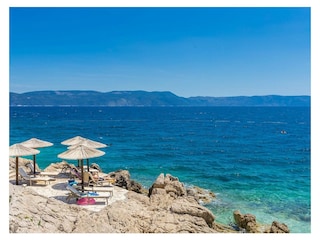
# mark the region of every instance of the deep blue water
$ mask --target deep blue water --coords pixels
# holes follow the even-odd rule
[[[90,163],[95,162],[106,172],[122,169],[128,169],[132,178],[140,183],[149,188],[160,173],[169,173],[188,185],[195,185],[213,191],[217,196],[217,200],[206,206],[216,215],[216,221],[227,224],[233,221],[233,210],[256,215],[258,222],[271,224],[273,220],[286,223],[292,232],[311,233],[310,168],[310,108],[302,107],[181,107],[33,107],[10,107],[10,145],[34,137],[54,143],[52,147],[42,148],[37,156],[37,163],[43,169],[53,162],[62,161],[56,156],[66,150],[66,146],[60,145],[62,141],[78,135],[112,145],[102,150],[106,152],[104,156],[90,160]]]

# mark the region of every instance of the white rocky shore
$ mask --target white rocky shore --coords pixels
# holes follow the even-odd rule
[[[107,205],[99,204],[83,207],[71,202],[66,202],[66,189],[67,179],[64,174],[60,173],[63,166],[63,162],[52,164],[44,170],[50,172],[55,171],[59,172],[57,179],[49,185],[29,186],[15,185],[15,166],[14,159],[11,158],[9,168],[10,173],[9,188],[9,233],[16,233],[229,233],[246,232],[257,233],[261,232],[272,233],[288,233],[289,229],[282,223],[274,222],[269,226],[260,226],[252,214],[241,214],[239,210],[234,212],[235,227],[223,225],[216,223],[214,214],[199,203],[213,200],[214,194],[198,188],[187,189],[177,178],[170,175],[160,174],[150,189],[145,189],[138,183],[130,179],[129,171],[121,170],[107,174],[115,180],[114,194]],[[30,160],[20,159],[19,166],[24,166]]]

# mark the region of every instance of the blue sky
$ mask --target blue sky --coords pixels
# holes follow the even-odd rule
[[[55,0],[38,1],[34,0],[0,0],[0,21],[1,29],[0,48],[1,109],[5,116],[1,118],[2,152],[8,152],[9,140],[9,91],[22,92],[42,90],[55,90],[88,89],[101,91],[124,90],[168,90],[185,97],[201,95],[214,96],[261,95],[270,94],[293,95],[312,94],[311,146],[312,150],[312,193],[319,180],[319,153],[320,119],[319,108],[320,96],[318,83],[319,77],[319,31],[320,1],[314,0],[268,0],[223,0],[195,0],[193,5],[233,6],[312,6],[312,89],[310,82],[310,13],[309,8],[268,9],[264,8],[254,9],[218,9],[212,8],[200,9],[173,9],[170,14],[163,9],[154,9],[154,13],[147,9],[139,13],[134,9],[112,9],[114,13],[91,12],[85,9],[78,15],[76,11],[63,14],[57,9],[50,8],[46,13],[43,9],[28,9],[24,12],[16,8],[11,8],[9,26],[9,7],[24,6],[100,6],[102,1],[98,0],[83,1]],[[128,2],[124,5],[156,5],[181,6],[175,0],[149,1],[138,0]],[[123,0],[109,0],[107,4],[111,6],[123,6]],[[312,204],[312,213],[319,213],[318,205]],[[319,228],[312,224],[312,235],[316,235]],[[317,194],[312,194],[312,203],[319,202]],[[7,167],[7,162],[2,160],[3,167]],[[3,181],[7,181],[7,176],[3,174]],[[189,4],[189,0],[180,2]]]
[[[10,11],[10,76],[9,85],[10,91],[19,93],[42,90],[94,90],[104,92],[122,90],[170,91],[180,96],[244,96],[275,94],[284,95],[311,95],[310,58],[310,8],[261,8],[220,8],[214,7],[192,8],[141,8],[135,7],[107,8],[20,8],[12,7]]]

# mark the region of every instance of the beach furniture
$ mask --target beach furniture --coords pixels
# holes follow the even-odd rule
[[[106,205],[108,205],[108,200],[111,196],[111,194],[110,193],[106,194],[106,192],[98,192],[100,193],[95,192],[85,191],[86,192],[81,192],[74,187],[67,184],[66,189],[70,191],[69,192],[66,200],[69,202],[72,198],[76,198],[77,201],[82,198],[92,198],[97,199],[101,198],[106,200],[105,201]]]
[[[111,198],[113,195],[114,187],[112,186],[87,186],[83,188],[85,189],[83,190],[90,192],[97,192],[95,193],[104,192],[108,192],[110,195]]]
[[[76,166],[72,164],[71,166],[69,163],[65,162],[63,162],[63,166],[61,170],[61,173],[69,173],[71,176],[71,169],[75,167]]]
[[[74,167],[73,166],[70,170],[71,176],[75,178],[77,178],[81,180],[82,178],[81,172],[76,168]]]
[[[52,178],[48,176],[31,176],[26,173],[23,168],[19,168],[19,173],[22,179],[30,182],[29,183],[29,184],[31,187],[33,182],[37,182],[41,181],[45,182],[46,186],[49,182],[49,185],[51,181],[55,181],[55,178]]]
[[[29,175],[33,175],[48,176],[56,176],[60,173],[56,172],[42,172],[44,171],[37,172],[39,171],[34,172],[34,168],[35,169],[33,164],[31,162],[26,165],[30,170],[30,171]]]
[[[26,163],[26,168],[27,166],[30,170],[30,173],[27,174],[32,175],[37,175],[41,173],[37,171],[35,173],[34,170],[35,169],[33,164],[30,162],[27,164]]]
[[[94,177],[92,173],[90,172],[84,172],[84,184],[88,186],[112,186],[112,182],[113,183],[116,181],[112,178],[110,178],[98,177],[99,178]]]

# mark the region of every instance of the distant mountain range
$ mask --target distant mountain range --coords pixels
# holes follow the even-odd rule
[[[186,98],[178,96],[168,91],[160,92],[134,91],[116,91],[108,92],[86,91],[33,91],[35,92],[17,93],[10,92],[10,106],[310,106],[310,96],[281,96],[277,95],[257,96],[213,97],[192,97]]]

